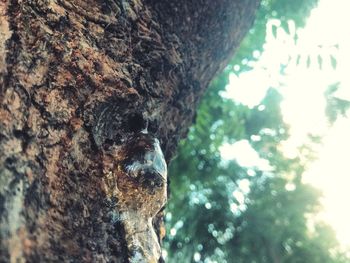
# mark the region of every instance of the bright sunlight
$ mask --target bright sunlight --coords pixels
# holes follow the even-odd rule
[[[334,95],[338,98],[345,100],[350,100],[350,75],[348,71],[350,67],[350,43],[349,32],[350,18],[348,14],[350,7],[350,2],[346,0],[321,0],[317,8],[313,10],[304,29],[296,30],[292,21],[289,25],[289,32],[285,32],[279,25],[279,20],[271,20],[267,29],[266,45],[258,61],[251,65],[255,70],[231,75],[225,96],[252,107],[258,104],[269,87],[277,88],[283,96],[282,111],[284,120],[291,126],[291,138],[283,144],[283,150],[287,157],[292,157],[298,154],[298,147],[308,142],[309,134],[322,136],[322,145],[316,149],[316,160],[308,167],[303,179],[322,190],[323,194],[322,202],[324,206],[324,210],[320,217],[330,223],[335,230],[339,241],[345,246],[350,246],[350,212],[346,208],[350,199],[350,168],[348,164],[350,144],[349,110],[346,117],[341,117],[331,126],[325,115],[326,103],[325,93],[328,87],[335,84],[339,87]],[[282,65],[284,74],[280,74]],[[250,162],[245,159],[240,162]]]

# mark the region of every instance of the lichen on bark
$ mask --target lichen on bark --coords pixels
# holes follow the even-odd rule
[[[225,0],[215,1],[203,0],[199,1],[105,0],[50,0],[1,0],[0,5],[0,248],[0,262],[128,262],[141,257],[144,262],[161,261],[159,244],[164,233],[162,225],[162,209],[166,200],[166,183],[155,174],[146,178],[128,175],[128,170],[121,167],[128,145],[144,136],[154,143],[158,141],[166,162],[170,161],[179,139],[184,137],[195,116],[195,108],[213,75],[223,67],[252,22],[258,0],[238,1]],[[140,231],[134,222],[137,218],[144,226]],[[147,258],[145,251],[154,251]],[[144,159],[156,161],[155,156]],[[150,143],[147,149],[154,153]],[[151,182],[151,188],[146,185]]]

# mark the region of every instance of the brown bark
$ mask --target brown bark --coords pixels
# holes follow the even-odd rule
[[[184,137],[194,117],[195,107],[213,75],[225,65],[252,22],[258,0],[185,0],[173,1],[141,0],[72,0],[0,0],[0,262],[161,262],[159,243],[165,231],[162,225],[162,209],[166,201],[166,168],[163,155],[168,163],[180,138]]]

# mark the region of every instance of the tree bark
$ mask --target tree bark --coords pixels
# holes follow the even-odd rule
[[[161,262],[160,242],[165,233],[161,214],[167,198],[166,164],[170,161],[180,138],[184,138],[194,118],[196,105],[216,72],[223,68],[252,23],[258,0],[188,0],[168,1],[146,0],[30,0],[0,0],[0,262]]]

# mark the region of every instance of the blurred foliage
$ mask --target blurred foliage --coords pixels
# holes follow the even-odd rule
[[[244,40],[243,40],[239,49],[233,58],[231,62],[232,65],[239,65],[239,71],[252,69],[249,66],[249,60],[256,60],[258,56],[253,56],[254,51],[262,52],[266,34],[266,26],[268,21],[272,19],[278,19],[281,23],[281,27],[287,32],[289,31],[288,22],[289,20],[293,20],[297,28],[304,26],[307,18],[312,10],[317,4],[318,0],[296,0],[292,1],[286,0],[261,0],[260,9],[257,13],[255,23],[246,36]]]
[[[240,71],[249,69],[240,63],[243,59],[254,60],[253,51],[262,49],[265,38],[265,27],[269,18],[279,18],[283,23],[293,18],[297,26],[302,26],[316,0],[300,1],[273,0],[263,1],[254,27],[243,42],[239,52],[222,74],[214,79],[199,108],[195,125],[191,126],[187,141],[181,142],[178,152],[170,167],[171,193],[166,213],[167,235],[164,246],[168,254],[166,262],[216,262],[259,263],[263,262],[310,263],[344,263],[349,261],[340,251],[334,232],[328,225],[311,219],[321,208],[319,202],[320,192],[301,181],[301,176],[305,169],[304,163],[311,158],[304,150],[297,158],[291,159],[286,158],[278,147],[280,143],[288,138],[289,128],[283,121],[280,108],[280,104],[283,98],[277,90],[270,88],[259,105],[251,108],[221,96],[228,82],[228,77],[234,65],[241,64]],[[244,167],[234,160],[222,160],[220,149],[224,143],[232,144],[243,140],[247,140],[261,158],[268,161],[270,168],[262,168],[258,166]],[[331,96],[332,90],[324,95]],[[317,138],[310,138],[316,142]]]
[[[326,100],[327,104],[326,109],[326,115],[331,123],[334,123],[337,119],[338,116],[341,115],[346,118],[346,114],[348,110],[349,108],[350,110],[350,101],[340,98],[338,98],[335,94],[338,90],[340,86],[340,82],[338,82],[334,84],[330,86],[329,86],[324,95],[325,95]]]

